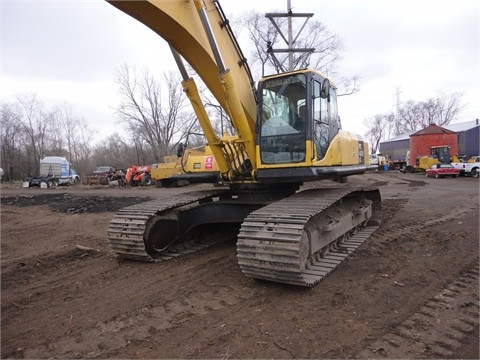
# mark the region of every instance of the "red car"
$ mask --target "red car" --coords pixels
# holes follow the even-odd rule
[[[459,170],[455,168],[450,164],[436,164],[431,166],[431,168],[426,170],[426,177],[434,177],[438,179],[439,178],[447,176],[450,176],[454,178],[458,176],[459,174]]]

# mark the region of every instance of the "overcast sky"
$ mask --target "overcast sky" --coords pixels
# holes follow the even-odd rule
[[[469,121],[480,117],[480,0],[290,0],[294,12],[313,12],[315,20],[325,23],[329,31],[344,39],[345,49],[336,70],[344,77],[361,76],[361,90],[358,94],[339,98],[339,111],[344,129],[363,134],[367,131],[362,124],[364,119],[394,111],[397,101],[423,101],[441,94],[463,93],[463,101],[467,106],[455,122]],[[113,110],[119,101],[114,75],[122,64],[148,69],[151,74],[161,76],[164,71],[175,69],[171,53],[163,40],[146,27],[109,4],[99,0],[81,1],[1,0],[1,60],[0,96],[3,101],[12,101],[17,94],[35,93],[49,107],[66,103],[72,105],[76,115],[84,118],[99,132],[97,140],[121,130]],[[286,10],[288,0],[222,0],[221,4],[226,14],[237,18],[245,9],[254,9],[261,13]]]

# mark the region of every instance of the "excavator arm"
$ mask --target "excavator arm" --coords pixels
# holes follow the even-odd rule
[[[231,158],[221,141],[216,137],[199,97],[195,84],[182,68],[180,55],[196,72],[228,115],[239,136],[234,147],[245,153],[244,157],[248,159],[250,169],[255,168],[255,139],[256,101],[254,84],[250,70],[218,2],[213,0],[181,0],[175,1],[151,0],[149,1],[108,1],[114,6],[143,23],[163,38],[170,46],[184,78],[184,89],[191,102],[210,145],[219,164],[222,173],[227,173],[232,165],[222,158]],[[239,154],[232,157],[242,158]]]

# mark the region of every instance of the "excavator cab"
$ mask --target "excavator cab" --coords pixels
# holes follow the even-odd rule
[[[450,146],[434,146],[430,148],[430,153],[431,157],[437,157],[439,162],[444,163],[449,163],[451,162],[450,151]]]
[[[310,69],[306,69],[289,73],[264,78],[259,83],[259,108],[257,121],[260,150],[260,159],[262,164],[283,164],[311,165],[314,160],[322,160],[333,138],[338,134],[340,127],[336,102],[336,90],[325,75]]]

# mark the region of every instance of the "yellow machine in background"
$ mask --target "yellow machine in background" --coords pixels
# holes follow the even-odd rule
[[[205,182],[216,183],[220,181],[220,175],[219,170],[212,152],[208,145],[192,148],[184,149],[182,144],[178,156],[165,156],[163,163],[152,164],[151,169],[151,176],[155,183],[164,187],[177,186],[182,186],[194,183]]]
[[[168,42],[183,79],[182,86],[190,101],[215,160],[220,181],[229,187],[178,195],[123,209],[112,219],[109,229],[109,244],[119,257],[149,261],[160,261],[179,251],[177,247],[197,226],[218,223],[241,223],[237,244],[238,263],[243,273],[249,277],[304,286],[314,286],[339,265],[347,255],[359,247],[381,223],[380,196],[378,188],[361,188],[320,183],[310,190],[300,190],[304,182],[328,179],[343,181],[347,176],[364,173],[369,167],[369,153],[367,141],[361,136],[342,130],[338,112],[336,86],[326,75],[313,69],[304,69],[268,76],[259,80],[256,88],[246,60],[237,42],[219,1],[207,0],[153,1],[110,1],[112,5],[146,25]],[[216,134],[193,79],[188,73],[183,61],[188,63],[202,80],[228,116],[236,133],[229,137]],[[186,161],[184,172],[209,173],[211,169],[195,168],[197,162]]]
[[[431,146],[430,149],[430,155],[428,155],[417,157],[415,171],[424,171],[429,168],[433,165],[440,163],[462,162],[456,155],[450,155],[450,146]]]

